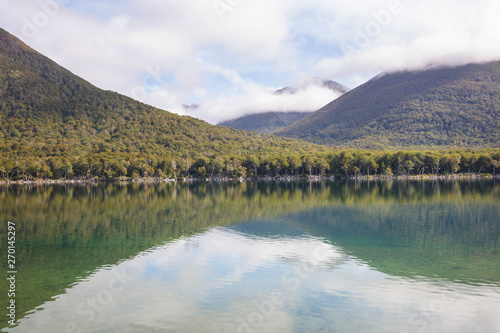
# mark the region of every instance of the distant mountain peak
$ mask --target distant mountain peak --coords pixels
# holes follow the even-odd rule
[[[195,103],[191,103],[193,104],[183,104],[182,106],[184,110],[188,112],[193,111],[195,111],[199,109],[199,105]]]
[[[273,133],[282,129],[304,118],[313,112],[310,111],[296,110],[292,112],[269,112],[248,114],[240,117],[219,123],[219,125],[227,127],[267,134]],[[336,96],[340,96],[349,91],[350,89],[338,83],[331,80],[319,77],[318,76],[290,87],[286,87],[275,91],[273,94],[283,96],[279,98],[287,98],[287,95],[294,95],[313,87],[319,87],[331,90]]]
[[[349,92],[350,88],[331,80],[319,77],[316,77],[300,83],[293,86],[280,89],[274,93],[278,95],[289,94],[295,94],[301,90],[304,90],[312,86],[322,87],[327,88],[337,93],[342,94]]]

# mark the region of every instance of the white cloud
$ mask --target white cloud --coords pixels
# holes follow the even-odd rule
[[[197,102],[205,106],[199,112],[205,119],[214,122],[252,111],[312,109],[325,105],[322,92],[307,92],[289,101],[272,95],[267,88],[294,84],[296,80],[318,76],[329,78],[353,87],[380,72],[410,68],[420,68],[432,64],[457,64],[500,59],[500,44],[496,42],[500,31],[500,3],[495,0],[419,0],[361,0],[354,2],[339,0],[324,1],[274,0],[231,1],[219,0],[228,6],[222,14],[215,9],[213,0],[173,1],[134,0],[106,1],[102,0],[82,1],[59,0],[58,5],[52,0],[0,0],[2,10],[0,25],[42,53],[101,88],[114,90],[171,111],[183,112],[181,105]]]
[[[419,69],[434,65],[458,65],[467,63],[488,61],[500,59],[500,44],[495,43],[495,36],[500,35],[500,22],[495,18],[500,11],[500,2],[488,0],[482,1],[451,1],[447,0],[437,1],[422,0],[417,2],[401,0],[401,13],[391,16],[386,27],[379,23],[374,15],[365,22],[361,22],[351,30],[350,37],[345,41],[352,51],[341,57],[325,57],[317,65],[317,70],[331,74],[346,77],[365,71],[392,71],[406,69]],[[387,8],[380,7],[379,14],[382,10],[388,12]],[[378,25],[378,30],[370,28]]]
[[[202,103],[194,116],[210,120],[216,123],[225,120],[237,118],[241,116],[255,113],[274,112],[288,112],[292,111],[307,112],[314,112],[340,96],[340,93],[336,93],[327,88],[312,85],[300,90],[293,95],[289,94],[277,95],[274,88],[266,88],[251,82],[245,82],[243,85],[243,91],[239,93],[223,95],[213,99],[209,98]]]

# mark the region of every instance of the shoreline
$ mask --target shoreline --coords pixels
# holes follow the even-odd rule
[[[134,179],[126,178],[106,180],[102,179],[60,179],[56,180],[50,179],[20,180],[12,181],[0,180],[0,185],[45,185],[68,184],[90,184],[113,183],[165,183],[188,182],[226,182],[267,181],[283,181],[287,182],[294,181],[310,181],[315,182],[339,180],[372,181],[385,180],[385,181],[396,180],[444,180],[485,179],[500,179],[500,175],[482,174],[457,174],[453,175],[427,175],[393,176],[382,176],[378,175],[372,176],[345,177],[325,176],[287,176],[265,177],[241,177],[237,178],[229,177],[218,177],[180,178],[176,179],[166,178],[138,178]]]

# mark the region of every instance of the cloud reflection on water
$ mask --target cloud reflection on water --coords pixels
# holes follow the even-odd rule
[[[345,253],[342,248],[329,244],[323,239],[306,235],[271,237],[257,236],[219,227],[191,237],[182,238],[142,253],[113,267],[101,268],[89,277],[67,289],[66,293],[43,305],[34,313],[21,320],[20,325],[8,332],[195,332],[234,332],[238,331],[279,332],[333,330],[344,332],[368,330],[403,331],[413,332],[468,331],[495,331],[500,329],[500,320],[496,314],[500,308],[500,293],[491,292],[500,287],[489,285],[467,285],[436,279],[411,279],[387,275],[376,270],[361,260]],[[261,322],[249,321],[252,314],[260,314]],[[270,303],[272,294],[280,292],[279,301]]]

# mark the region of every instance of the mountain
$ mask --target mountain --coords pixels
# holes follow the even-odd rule
[[[35,167],[49,158],[54,158],[54,163],[90,158],[91,154],[98,157],[96,163],[107,164],[98,159],[112,158],[118,164],[126,165],[132,160],[140,159],[143,166],[146,161],[169,157],[194,158],[198,156],[255,154],[285,152],[298,153],[322,148],[305,142],[268,136],[212,125],[197,119],[177,115],[149,106],[117,93],[99,89],[38,53],[4,30],[0,29],[0,175],[5,172],[5,163],[17,164],[30,162]],[[89,168],[94,164],[89,162]]]
[[[316,77],[309,80],[299,84],[293,86],[280,89],[274,93],[278,95],[289,94],[295,94],[301,90],[306,89],[311,86],[316,86],[320,87],[327,88],[335,92],[340,94],[344,94],[351,89],[347,87],[334,81],[318,77]]]
[[[218,125],[237,129],[244,130],[266,134],[269,134],[284,128],[302,119],[310,114],[312,112],[268,112],[266,113],[252,114],[235,119],[219,123]]]
[[[294,112],[274,112],[258,113],[247,115],[234,119],[222,122],[217,125],[243,130],[251,131],[265,134],[269,134],[282,129],[296,122],[309,115],[312,112],[303,112],[298,111]],[[275,91],[275,95],[294,95],[313,86],[331,89],[336,94],[341,95],[349,91],[350,89],[336,82],[321,78],[314,78],[312,79],[291,87],[286,87]]]
[[[474,148],[487,147],[500,147],[500,61],[480,64],[471,64],[462,66],[382,74],[335,100],[321,109],[296,123],[276,133],[277,135],[304,139],[316,143],[350,147],[373,148],[403,148],[470,147]]]

